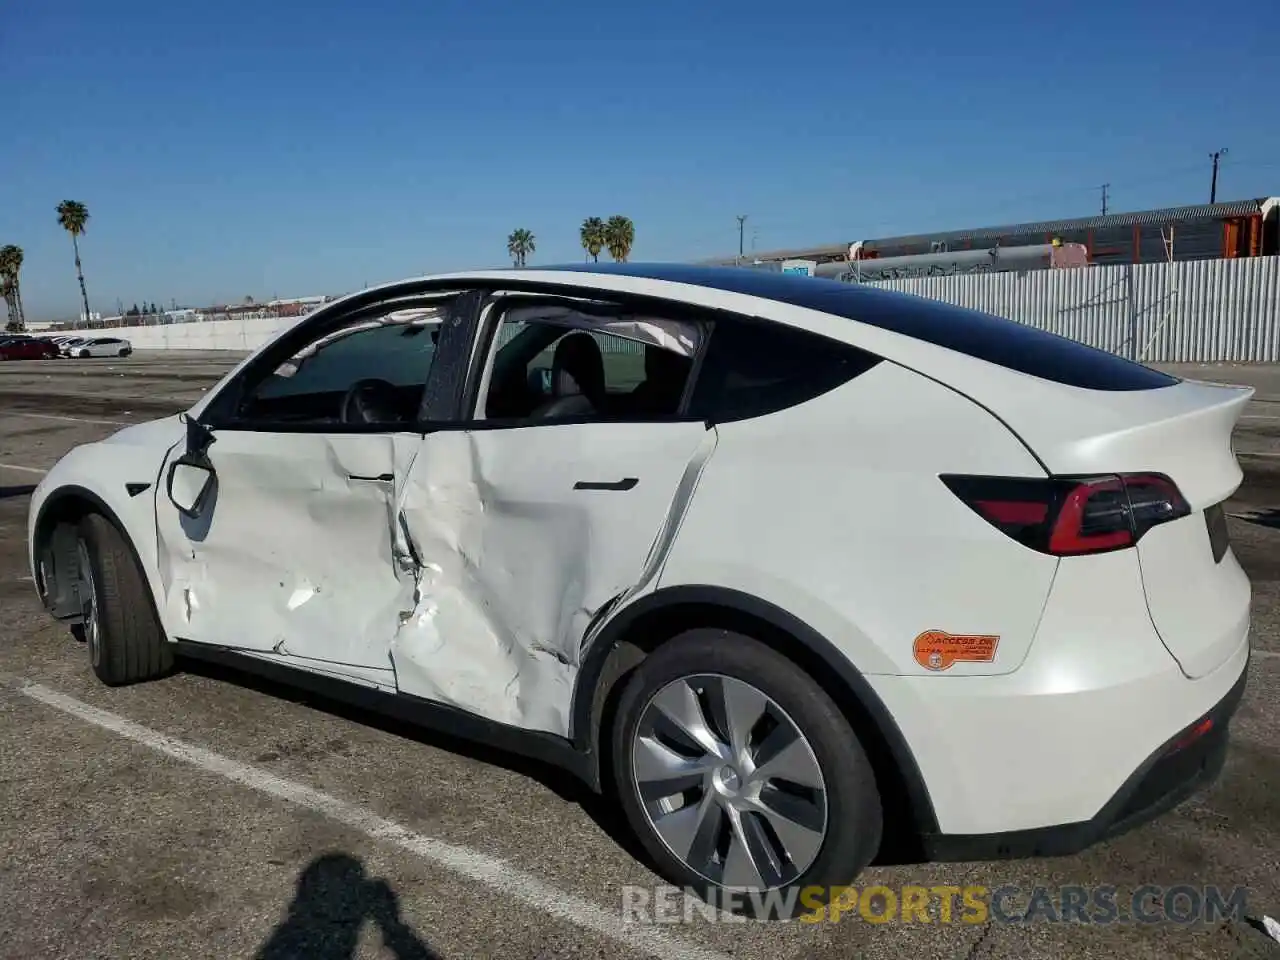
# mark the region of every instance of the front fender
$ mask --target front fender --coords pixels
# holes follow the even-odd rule
[[[130,542],[154,596],[158,598],[157,541],[155,522],[155,501],[163,467],[172,449],[184,441],[183,425],[176,416],[127,428],[106,440],[73,448],[54,465],[33,491],[28,514],[28,562],[33,581],[40,590],[39,557],[59,518],[77,518],[90,510],[103,513],[122,530]]]

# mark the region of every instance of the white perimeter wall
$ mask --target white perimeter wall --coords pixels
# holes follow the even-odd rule
[[[108,331],[112,335],[118,335],[130,340],[136,350],[156,349],[215,350],[251,351],[259,347],[279,333],[298,323],[304,317],[287,317],[243,320],[234,319],[203,322],[192,322],[140,327],[129,327]]]
[[[873,284],[996,314],[1147,363],[1176,362],[1280,362],[1280,257],[1266,257],[1038,271],[946,276],[884,281]],[[254,350],[302,317],[201,322],[126,328],[109,332],[129,338],[138,349]]]

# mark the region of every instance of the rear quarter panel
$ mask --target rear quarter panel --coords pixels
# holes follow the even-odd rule
[[[661,574],[660,587],[688,584],[725,586],[749,593],[792,612],[830,640],[864,673],[937,676],[992,675],[1015,671],[1028,653],[1059,562],[1023,547],[987,524],[943,485],[938,474],[951,472],[1036,477],[1045,474],[1020,441],[990,413],[941,384],[886,361],[863,375],[812,401],[758,418],[717,425],[721,441],[705,472]],[[939,672],[917,663],[913,641],[927,631],[999,637],[992,662],[958,662]]]

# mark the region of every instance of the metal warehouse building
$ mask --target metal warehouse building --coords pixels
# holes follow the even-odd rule
[[[1108,264],[1248,257],[1280,253],[1280,197],[1265,198],[1088,217],[902,236],[853,242],[846,244],[754,254],[755,261],[809,260],[824,263],[1005,247],[1036,246],[1058,241],[1084,245],[1091,263]],[[737,264],[737,257],[712,260],[718,264]]]

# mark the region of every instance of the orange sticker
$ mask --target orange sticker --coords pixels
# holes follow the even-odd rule
[[[958,662],[993,662],[1000,637],[991,635],[955,635],[937,630],[930,630],[919,635],[914,642],[914,657],[921,666],[934,671],[945,671]]]

